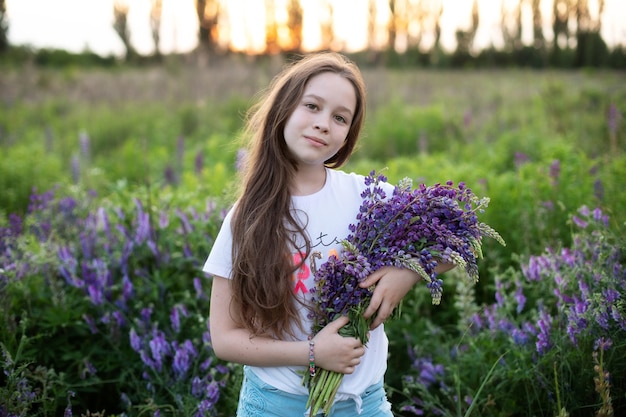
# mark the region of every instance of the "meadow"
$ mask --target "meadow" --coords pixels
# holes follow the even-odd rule
[[[208,317],[211,280],[200,271],[237,187],[237,161],[245,140],[240,133],[246,110],[283,63],[279,58],[236,58],[202,67],[167,60],[163,65],[132,68],[0,69],[0,368],[0,416],[233,416],[242,368],[218,360],[212,353]],[[445,273],[442,305],[432,306],[427,288],[419,285],[403,301],[402,316],[385,324],[391,345],[386,387],[397,416],[611,416],[626,412],[626,257],[624,208],[626,204],[626,73],[611,71],[460,70],[456,71],[400,70],[363,67],[369,93],[367,122],[359,148],[344,170],[362,173],[383,169],[392,184],[409,176],[415,183],[464,182],[479,196],[491,199],[480,219],[502,234],[506,247],[485,240],[477,285],[457,271]]]

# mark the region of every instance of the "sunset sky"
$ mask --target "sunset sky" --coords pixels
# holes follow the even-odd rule
[[[113,16],[113,0],[6,0],[9,25],[9,42],[17,45],[28,44],[37,47],[59,48],[77,52],[87,49],[103,55],[122,54],[124,47],[112,28]],[[196,45],[197,22],[193,0],[163,0],[163,12],[161,32],[161,49],[164,54],[174,50],[182,52],[192,50]],[[241,50],[257,50],[262,47],[264,39],[263,31],[265,11],[262,0],[225,0],[224,5],[228,14],[233,48]],[[348,51],[362,49],[365,45],[367,30],[367,2],[363,0],[337,0],[333,2],[335,10],[335,35]],[[441,22],[443,47],[450,49],[455,48],[454,30],[467,28],[470,22],[472,0],[444,0],[444,10]],[[619,44],[626,45],[626,0],[605,0],[602,31],[603,37],[610,47]],[[150,53],[154,50],[149,27],[149,0],[128,0],[130,5],[129,18],[133,43],[140,53]],[[518,0],[479,0],[480,14],[480,24],[476,39],[479,46],[500,45],[499,27],[501,2]],[[319,0],[307,0],[303,2],[304,18],[304,48],[315,49],[319,40]],[[552,13],[552,0],[543,0],[542,9],[548,31],[550,27],[549,19]],[[530,36],[530,24],[525,24],[525,39]],[[597,0],[590,0],[590,5],[593,10],[597,4]],[[381,10],[385,10],[387,0],[381,0]],[[524,14],[528,23],[530,16],[527,10]],[[278,5],[287,0],[275,0]],[[380,19],[386,19],[384,12]]]

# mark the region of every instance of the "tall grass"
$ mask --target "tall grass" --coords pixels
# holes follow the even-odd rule
[[[4,74],[0,120],[0,338],[1,349],[0,415],[59,415],[65,412],[117,415],[233,415],[241,368],[218,362],[211,353],[208,323],[209,279],[198,272],[232,198],[243,115],[255,91],[266,85],[281,63],[268,61],[257,67],[248,64],[198,69],[174,67],[125,72],[33,70]],[[492,198],[483,220],[501,233],[508,247],[485,242],[480,284],[469,289],[446,283],[447,303],[433,308],[420,287],[406,299],[404,319],[387,323],[391,353],[386,385],[398,416],[437,410],[444,415],[557,415],[563,410],[579,416],[586,410],[625,410],[621,363],[626,343],[618,321],[609,346],[601,321],[573,345],[567,332],[572,314],[566,300],[547,296],[558,288],[557,276],[567,276],[568,291],[581,286],[580,272],[607,278],[588,286],[594,305],[613,300],[607,282],[623,295],[623,242],[617,238],[624,230],[626,158],[624,154],[626,89],[620,73],[499,71],[481,72],[388,71],[365,69],[371,106],[360,147],[346,168],[365,174],[384,167],[391,183],[407,176],[418,182],[464,181],[478,195]],[[581,207],[598,208],[608,221],[595,229],[581,228]],[[540,259],[544,265],[561,265],[563,270],[545,268],[541,280],[528,278],[528,269]],[[535,343],[545,334],[550,349],[539,352]],[[562,257],[569,252],[582,253],[572,266]],[[528,300],[518,312],[520,290]],[[584,361],[584,378],[574,373]],[[624,308],[616,301],[615,318]],[[525,342],[514,339],[525,331]]]

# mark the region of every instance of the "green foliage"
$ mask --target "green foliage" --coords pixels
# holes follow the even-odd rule
[[[457,139],[453,126],[444,120],[442,106],[436,106],[424,108],[409,105],[397,101],[393,101],[377,110],[366,127],[360,150],[362,156],[383,161],[403,155],[421,153],[433,153],[444,152]]]
[[[49,390],[27,401],[23,398],[15,400],[7,411],[11,414],[22,409],[34,413],[38,401],[47,403],[42,415],[58,415],[66,405],[66,397],[73,394],[72,409],[83,412],[99,410],[137,415],[147,411],[173,416],[204,415],[215,408],[230,372],[228,367],[218,362],[212,352],[207,318],[209,293],[207,278],[200,271],[202,259],[209,251],[224,214],[211,200],[198,198],[196,204],[182,203],[178,194],[135,189],[130,200],[128,190],[121,186],[107,198],[99,199],[80,193],[71,197],[55,198],[51,192],[35,196],[28,216],[20,223],[15,220],[1,231],[2,269],[0,295],[2,302],[0,335],[6,358],[17,350],[19,359],[5,359],[3,367],[11,379],[9,388],[0,394],[8,395],[12,386],[21,383],[28,392],[35,392],[42,383],[33,372],[45,373],[56,390]],[[233,407],[226,398],[224,407]]]
[[[211,352],[202,339],[208,317],[208,300],[194,296],[193,282],[219,228],[223,208],[230,206],[237,183],[236,160],[244,111],[249,103],[235,95],[218,99],[120,103],[84,102],[63,97],[41,100],[5,100],[0,106],[0,251],[0,340],[4,354],[1,398],[19,415],[59,415],[70,402],[74,411],[141,414],[161,409],[162,415],[188,415],[198,402],[189,392],[189,379],[176,379],[172,357],[165,355],[160,373],[141,359],[142,343],[160,340],[179,347],[188,340],[210,358]],[[571,347],[565,334],[554,334],[554,350],[540,362],[529,347],[516,345],[507,334],[468,330],[467,318],[493,304],[494,296],[504,294],[509,307],[500,311],[511,322],[538,320],[539,298],[554,291],[549,282],[523,284],[529,300],[523,312],[510,312],[516,281],[522,279],[522,261],[549,248],[570,248],[576,243],[569,215],[584,204],[599,208],[611,217],[607,236],[624,232],[626,157],[624,153],[626,90],[616,74],[595,72],[571,74],[477,73],[419,74],[438,83],[419,88],[417,74],[389,71],[379,80],[370,78],[372,107],[361,144],[346,169],[364,174],[383,168],[392,184],[405,177],[427,184],[464,181],[478,196],[492,199],[482,219],[501,233],[508,247],[485,240],[478,287],[458,288],[453,272],[444,275],[444,304],[433,308],[428,291],[421,285],[403,301],[403,317],[387,324],[391,353],[386,380],[393,403],[399,406],[412,395],[430,401],[451,415],[511,415],[501,410],[520,410],[517,415],[556,415],[555,394],[561,395],[562,406],[573,412],[578,407],[599,408],[600,398],[593,385],[593,341],[581,341],[578,350]],[[406,382],[407,364],[428,353],[433,364],[444,366],[446,392]],[[241,382],[241,367],[230,367],[215,408],[219,415],[232,416]],[[80,78],[75,70],[37,72],[34,83],[39,91],[52,91]],[[106,302],[94,304],[95,291],[75,283],[99,271],[98,266],[112,278]],[[623,357],[623,342],[614,341],[613,348],[596,358],[611,375],[625,374],[617,364]],[[132,281],[135,293],[123,310],[125,275]],[[176,309],[188,312],[175,332],[169,315]],[[142,326],[142,310],[151,308],[151,332]],[[33,396],[19,404],[9,398],[16,390]],[[140,340],[138,351],[130,343],[131,328]],[[582,379],[575,376],[580,363],[588,364]],[[68,279],[67,270],[74,260],[78,271]],[[219,379],[216,360],[207,374]],[[110,235],[105,232],[104,214],[109,219]],[[145,239],[137,237],[142,229],[150,231]],[[171,89],[164,87],[174,98],[182,94]],[[535,385],[528,385],[529,376],[537,377]],[[579,401],[565,395],[570,388]],[[471,404],[463,402],[465,396],[475,397]],[[193,372],[204,362],[197,358]],[[72,256],[60,257],[66,248]],[[475,90],[461,90],[479,84]]]
[[[34,148],[20,144],[9,148],[0,147],[0,188],[2,192],[0,199],[0,213],[7,214],[18,210],[22,212],[26,210],[30,196],[34,189],[46,190],[53,188],[56,184],[68,182],[68,172],[62,169],[63,164],[60,159],[60,155],[47,153],[41,148]]]
[[[413,371],[403,381],[406,415],[421,415],[424,411],[446,416],[466,416],[471,404],[481,416],[555,416],[565,409],[571,416],[604,415],[619,415],[626,407],[624,392],[626,355],[626,309],[624,305],[626,241],[607,227],[607,220],[600,210],[591,212],[585,206],[571,219],[575,230],[572,247],[547,248],[543,255],[526,258],[519,269],[510,268],[497,276],[494,284],[495,298],[490,303],[479,305],[470,297],[454,304],[458,312],[456,328],[435,325],[427,318],[418,326],[430,337],[424,338],[407,335],[412,344],[409,353]],[[463,280],[457,279],[457,292],[462,294]],[[485,389],[479,397],[477,388],[484,385]],[[495,362],[497,366],[489,373],[489,366]],[[600,408],[608,414],[599,414]]]

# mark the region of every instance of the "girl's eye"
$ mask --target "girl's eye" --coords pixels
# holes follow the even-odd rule
[[[347,123],[347,122],[346,118],[340,115],[336,115],[335,117],[335,121],[336,120],[341,123]]]
[[[307,107],[308,109],[315,110],[319,107],[316,104],[312,103],[307,103],[306,102],[305,107]]]

